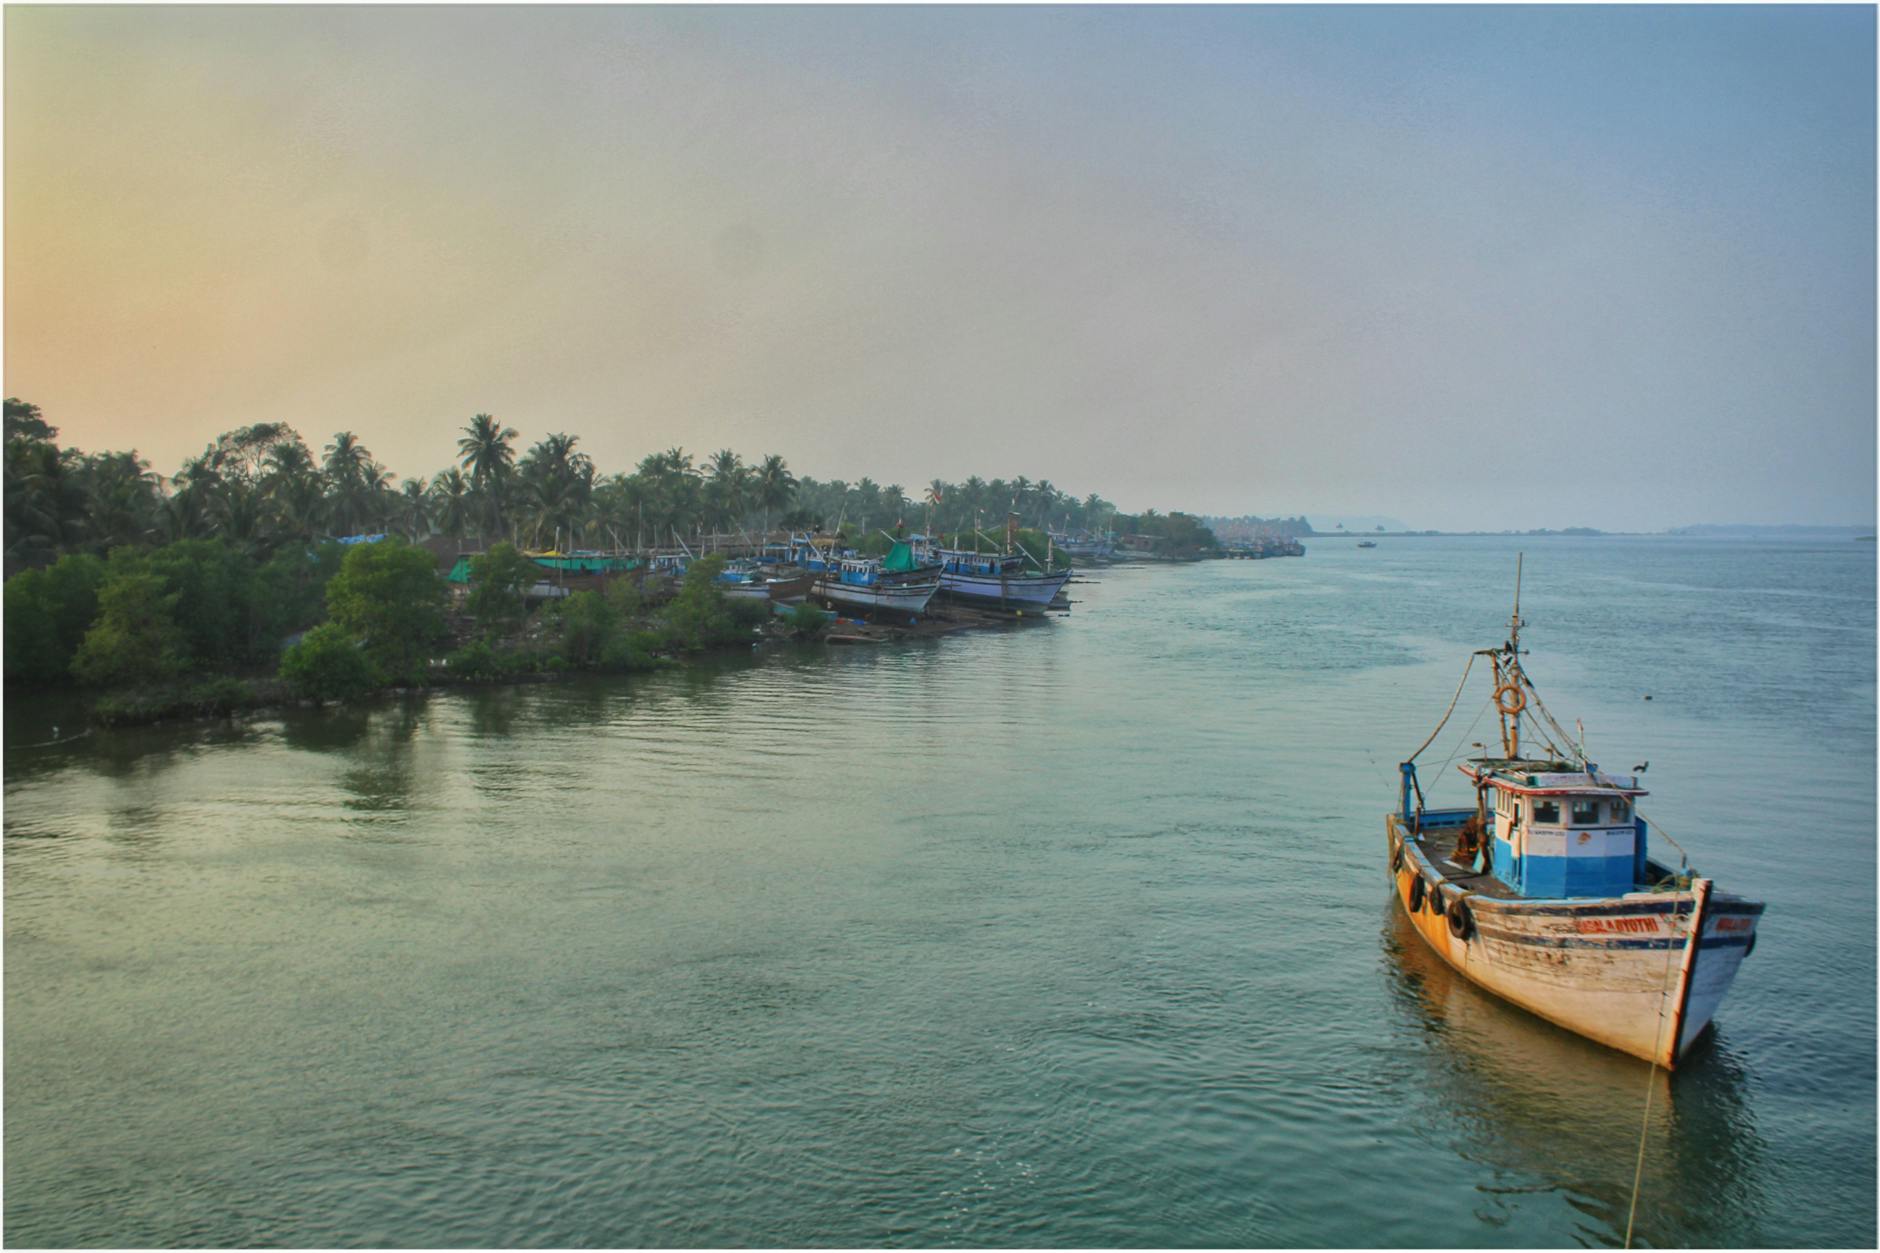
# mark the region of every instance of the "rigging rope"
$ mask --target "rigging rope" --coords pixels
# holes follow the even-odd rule
[[[1442,718],[1426,740],[1408,758],[1406,764],[1411,763],[1432,743],[1454,710],[1465,685],[1473,664],[1475,654],[1471,654],[1462,677],[1450,704]]]
[[[1463,748],[1473,742],[1468,739],[1490,708],[1494,707],[1494,702],[1492,696],[1478,712],[1475,719],[1465,731],[1461,739],[1453,750],[1448,758],[1439,769],[1437,773],[1439,777],[1444,776],[1448,766],[1459,756]]]

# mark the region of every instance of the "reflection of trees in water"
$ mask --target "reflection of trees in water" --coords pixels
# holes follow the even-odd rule
[[[511,686],[493,686],[466,689],[463,696],[467,701],[474,733],[479,737],[505,737],[511,734],[519,707],[530,690]]]
[[[179,721],[166,724],[112,728],[94,727],[84,709],[72,711],[70,723],[62,716],[34,728],[41,740],[15,740],[10,730],[5,757],[5,774],[9,783],[25,782],[74,769],[87,769],[102,778],[129,783],[152,778],[206,746],[226,746],[257,742],[262,734],[249,724],[233,721]]]
[[[1449,1114],[1431,1136],[1486,1169],[1476,1217],[1489,1226],[1507,1225],[1525,1192],[1554,1191],[1588,1219],[1571,1234],[1580,1243],[1618,1245],[1625,1234],[1648,1084],[1651,1088],[1651,1114],[1633,1243],[1664,1245],[1743,1245],[1763,1242],[1758,1220],[1766,1205],[1761,1179],[1762,1143],[1744,1099],[1744,1066],[1719,1030],[1675,1075],[1652,1074],[1648,1063],[1588,1041],[1506,1003],[1469,982],[1432,952],[1392,901],[1382,935],[1388,981],[1399,1009],[1435,1038],[1435,1047],[1420,1052],[1427,1105]],[[1500,1176],[1507,1171],[1546,1180],[1544,1189]]]
[[[291,748],[314,753],[338,755],[344,763],[337,780],[347,793],[346,808],[363,811],[402,813],[407,810],[420,776],[416,766],[418,732],[428,721],[425,696],[413,695],[365,706],[350,706],[292,714],[284,721],[283,738]]]

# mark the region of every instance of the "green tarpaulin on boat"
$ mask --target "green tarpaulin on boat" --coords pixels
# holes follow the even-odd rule
[[[889,572],[898,572],[914,570],[915,564],[911,548],[906,542],[896,541],[892,549],[882,563],[882,570]]]

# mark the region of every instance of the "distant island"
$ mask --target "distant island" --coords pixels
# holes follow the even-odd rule
[[[1872,538],[1875,529],[1872,523],[1858,525],[1756,524],[1700,524],[1672,528],[1665,534],[1681,536],[1716,538],[1848,539]]]

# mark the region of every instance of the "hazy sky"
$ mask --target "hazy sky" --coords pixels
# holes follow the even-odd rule
[[[39,403],[70,444],[138,448],[166,473],[231,426],[284,419],[319,447],[350,428],[395,472],[429,475],[448,464],[464,421],[490,411],[532,440],[566,430],[609,472],[665,446],[783,454],[800,474],[903,482],[1024,474],[1138,509],[1392,514],[1413,527],[1653,529],[1700,521],[1859,522],[1875,514],[1875,15],[1872,7],[1730,8],[11,8],[5,11],[6,392]]]

